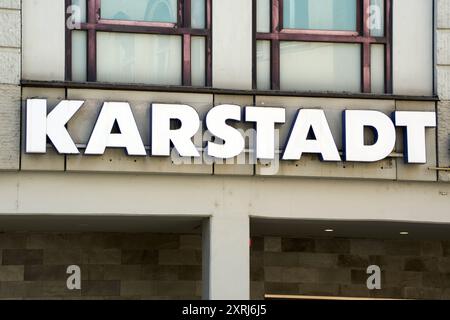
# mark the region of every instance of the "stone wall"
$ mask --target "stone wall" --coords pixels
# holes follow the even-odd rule
[[[19,85],[21,72],[21,4],[20,0],[0,0],[0,170],[19,170],[20,140],[20,97],[21,93]]]
[[[439,164],[440,167],[450,167],[450,2],[447,0],[437,0],[437,84],[438,94],[441,101],[438,104],[438,132]],[[440,181],[450,181],[450,172],[441,171],[439,175]]]
[[[201,236],[197,235],[101,233],[0,233],[0,299],[156,299],[199,299],[201,295]],[[73,264],[81,266],[81,290],[68,291],[66,284],[67,276],[66,271],[68,266]]]
[[[387,240],[295,238],[267,237],[253,237],[251,252],[251,298],[260,300],[266,294],[329,296],[390,298],[409,299],[450,299],[450,242],[440,241],[411,241]],[[368,276],[366,272],[367,267],[374,264],[381,268],[381,290],[368,290],[366,284]]]

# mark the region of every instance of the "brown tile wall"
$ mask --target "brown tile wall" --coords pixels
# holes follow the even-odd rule
[[[103,233],[0,233],[0,299],[197,299],[201,298],[201,235]],[[66,284],[67,277],[66,270],[68,265],[80,265],[81,270],[82,286],[81,290],[68,291]]]
[[[251,298],[256,299],[262,299],[265,294],[309,295],[331,296],[424,299],[450,299],[450,241],[411,241],[389,240],[339,239],[307,239],[272,237],[253,237],[251,252]],[[378,265],[381,269],[381,290],[367,290],[366,281],[369,276],[366,272],[367,267],[373,264]]]

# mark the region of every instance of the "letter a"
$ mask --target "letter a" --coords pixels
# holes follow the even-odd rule
[[[381,271],[380,267],[375,265],[372,265],[367,268],[367,274],[371,274],[368,278],[366,283],[369,290],[376,290],[374,289],[380,290],[381,288]]]
[[[68,289],[71,290],[80,290],[81,288],[81,270],[79,266],[75,265],[70,265],[67,269],[66,273],[70,275],[67,280],[66,284]]]

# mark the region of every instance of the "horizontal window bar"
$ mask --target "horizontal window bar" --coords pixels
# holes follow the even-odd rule
[[[297,29],[283,29],[279,31],[281,32],[279,33],[296,34],[301,34],[322,35],[327,35],[334,36],[332,35],[341,36],[356,36],[361,35],[356,31],[349,31],[329,30],[317,30]]]
[[[87,23],[79,25],[81,30],[92,30],[110,32],[138,33],[156,34],[179,35],[186,34],[190,34],[196,36],[209,36],[211,33],[211,31],[206,29],[179,28],[175,27],[160,27],[154,26],[132,25],[103,24],[105,23],[91,24]]]
[[[256,40],[269,40],[292,41],[301,41],[324,42],[351,43],[387,43],[387,38],[383,37],[371,37],[338,35],[316,34],[294,33],[283,33],[281,32],[277,34],[275,33],[256,33]]]
[[[157,27],[173,28],[176,27],[176,23],[164,22],[154,22],[136,21],[122,20],[118,20],[102,19],[97,22],[100,24],[122,25],[133,26]]]

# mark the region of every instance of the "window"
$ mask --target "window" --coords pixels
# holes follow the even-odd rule
[[[254,49],[253,88],[260,90],[321,91],[359,92],[383,94],[392,92],[391,49],[391,0],[254,0],[254,14],[255,42]]]
[[[66,0],[67,14],[66,35],[66,81],[91,81],[161,85],[212,86],[211,33],[211,0]]]

